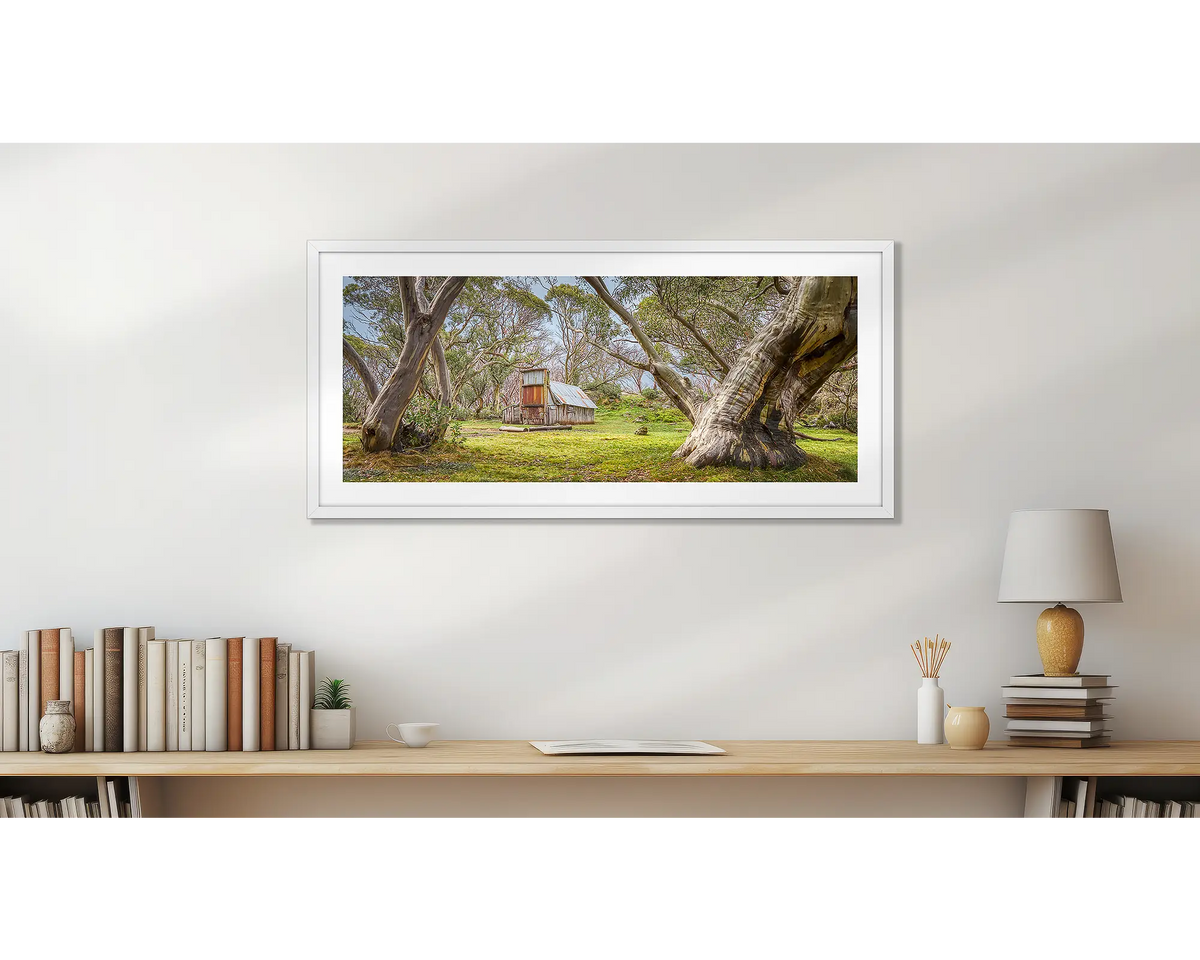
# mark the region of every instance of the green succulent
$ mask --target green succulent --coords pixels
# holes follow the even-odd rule
[[[348,694],[349,686],[344,680],[325,678],[322,682],[314,703],[314,708],[324,710],[337,710],[348,709],[352,707],[352,701]]]

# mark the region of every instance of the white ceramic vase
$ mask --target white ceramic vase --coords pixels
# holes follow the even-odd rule
[[[46,713],[41,719],[39,725],[40,748],[43,752],[57,754],[73,751],[75,736],[76,724],[71,712],[71,701],[57,700],[47,701]]]
[[[917,744],[939,744],[943,743],[944,703],[944,693],[936,678],[925,677],[917,693]]]

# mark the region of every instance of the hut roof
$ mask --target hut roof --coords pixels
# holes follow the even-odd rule
[[[595,404],[580,387],[550,380],[549,386],[556,403],[560,405],[570,405],[594,409],[597,408]]]

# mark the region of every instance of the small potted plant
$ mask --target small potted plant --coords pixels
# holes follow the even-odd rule
[[[349,686],[344,680],[325,678],[321,684],[311,711],[311,745],[313,749],[349,749],[354,745],[356,730],[356,711],[348,694]]]

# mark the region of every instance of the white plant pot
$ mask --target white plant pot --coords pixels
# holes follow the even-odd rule
[[[310,742],[312,749],[350,749],[354,744],[356,733],[356,708],[338,710],[312,709],[311,716]]]

